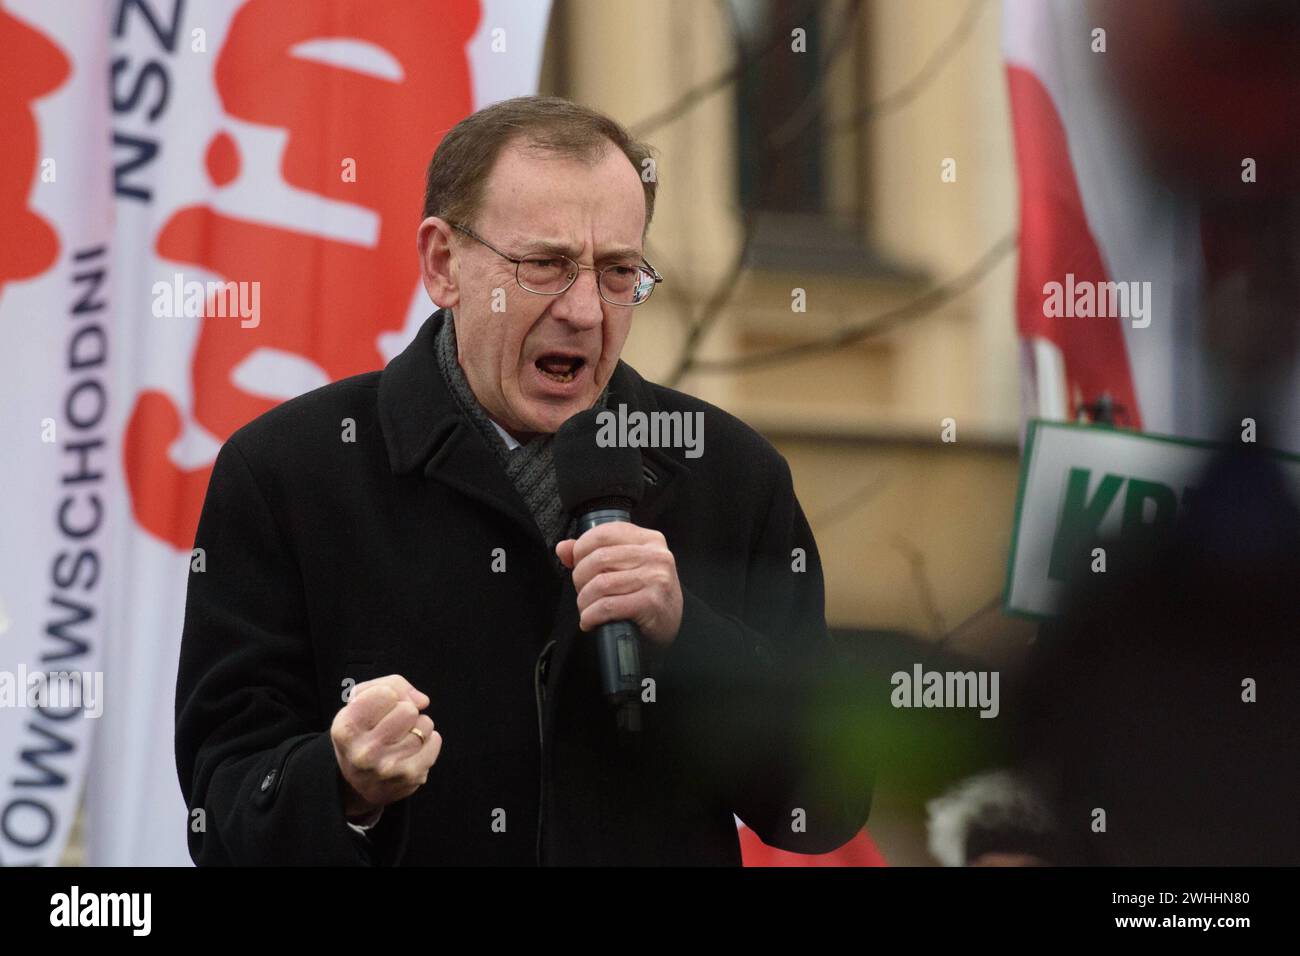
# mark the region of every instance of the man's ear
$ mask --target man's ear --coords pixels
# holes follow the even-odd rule
[[[417,248],[419,256],[422,283],[431,300],[439,307],[452,308],[459,304],[458,277],[451,248],[452,228],[445,220],[437,217],[429,217],[422,221],[417,232]]]

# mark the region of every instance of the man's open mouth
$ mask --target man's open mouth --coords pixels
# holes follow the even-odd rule
[[[585,364],[585,359],[580,356],[557,353],[549,353],[542,356],[535,361],[535,365],[544,376],[554,381],[561,383],[571,382]]]

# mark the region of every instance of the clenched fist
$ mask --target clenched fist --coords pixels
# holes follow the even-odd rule
[[[343,799],[345,816],[351,819],[372,815],[385,806],[410,795],[426,782],[429,770],[440,753],[442,738],[434,729],[434,721],[420,713],[431,701],[398,674],[356,684],[347,703],[334,718],[330,732],[336,758],[344,780]]]

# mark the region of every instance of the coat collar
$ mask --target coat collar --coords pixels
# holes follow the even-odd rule
[[[425,320],[411,343],[390,361],[379,377],[378,412],[392,474],[399,475],[422,469],[425,476],[440,481],[512,517],[540,540],[536,523],[491,448],[459,408],[438,367],[434,347],[435,335],[442,322],[451,320],[450,310],[439,309]],[[642,460],[646,477],[645,494],[632,516],[635,522],[648,527],[669,502],[675,487],[687,468],[659,448],[642,448]],[[630,411],[654,412],[659,409],[652,388],[632,367],[620,360],[611,378],[607,403],[612,408],[625,403]]]

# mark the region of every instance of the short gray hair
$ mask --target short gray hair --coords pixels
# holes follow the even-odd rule
[[[479,209],[487,177],[485,171],[491,170],[505,145],[523,138],[529,147],[590,163],[598,161],[610,145],[624,152],[641,179],[645,198],[645,227],[648,231],[654,208],[657,178],[650,147],[634,139],[621,124],[601,112],[555,96],[523,96],[499,102],[471,114],[446,133],[439,144],[428,167],[422,219],[433,215],[451,222],[469,223]]]

